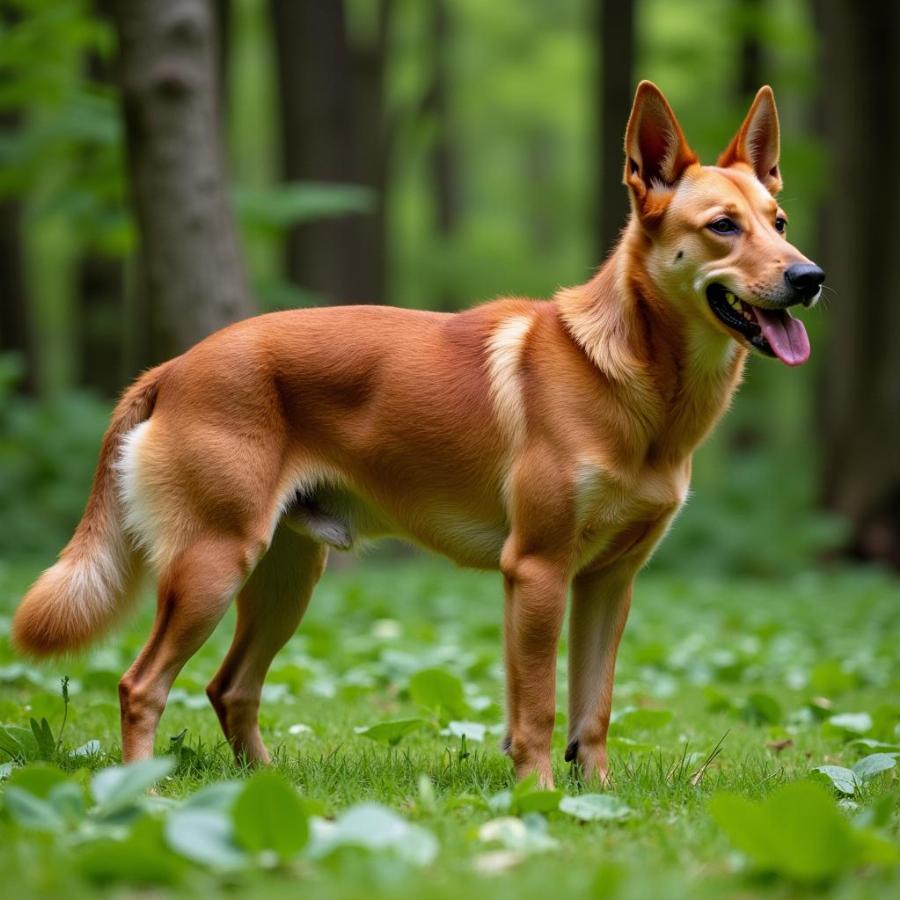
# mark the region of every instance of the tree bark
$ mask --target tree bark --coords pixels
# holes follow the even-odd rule
[[[143,286],[150,308],[159,318],[173,351],[181,351],[218,328],[254,313],[229,200],[219,125],[215,22],[209,0],[116,0],[115,14],[120,43],[120,58],[126,137],[132,196],[141,238]]]
[[[633,77],[635,45],[634,0],[597,0],[594,25],[595,41],[599,63],[596,86],[599,160],[599,176],[597,180],[596,215],[595,231],[598,244],[598,258],[605,256],[617,241],[629,211],[628,197],[622,182],[624,166],[623,131],[629,112],[634,90]]]
[[[900,569],[900,285],[896,279],[895,256],[900,243],[900,220],[888,212],[900,205],[900,181],[895,170],[900,151],[900,54],[900,6],[894,4],[822,3],[825,116],[831,151],[830,195],[826,221],[826,268],[831,299],[826,309],[830,341],[823,358],[825,374],[822,396],[822,434],[824,446],[823,494],[828,507],[847,518],[853,527],[849,552],[860,558],[882,560]]]
[[[383,89],[388,0],[380,1],[378,35],[373,48],[354,48],[349,44],[344,0],[271,0],[271,11],[277,59],[281,126],[281,163],[284,180],[368,185],[377,193],[375,213],[349,215],[299,225],[290,230],[287,240],[286,265],[290,280],[332,302],[381,302],[384,294],[385,217],[384,198],[386,175]]]

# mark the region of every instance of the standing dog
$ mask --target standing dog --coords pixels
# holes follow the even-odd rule
[[[25,652],[43,656],[81,647],[102,634],[126,610],[140,568],[146,564],[159,576],[158,611],[150,639],[120,683],[123,756],[128,761],[152,756],[155,732],[174,678],[212,631],[237,593],[237,634],[207,692],[233,750],[252,761],[268,760],[257,719],[261,690],[272,659],[297,628],[332,545],[344,549],[363,539],[396,534],[463,564],[504,574],[508,734],[506,744],[520,778],[533,771],[549,787],[558,637],[571,584],[569,751],[588,777],[607,778],[606,744],[616,652],[630,606],[633,581],[686,498],[693,453],[723,413],[740,379],[748,347],[793,366],[809,358],[807,333],[787,307],[816,302],[825,275],[786,240],[786,217],[779,206],[779,125],[772,91],[764,86],[717,166],[701,166],[661,91],[646,81],[638,89],[625,135],[625,178],[633,212],[616,249],[592,280],[544,302],[507,298],[454,315],[374,307],[338,307],[269,314],[228,327],[138,379],[118,403],[107,431],[86,512],[70,543],[24,598],[13,623],[14,642]]]

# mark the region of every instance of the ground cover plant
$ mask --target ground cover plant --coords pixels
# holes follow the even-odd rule
[[[501,593],[495,576],[456,570],[440,561],[414,559],[392,564],[372,560],[327,573],[301,628],[272,666],[260,721],[275,764],[260,773],[232,763],[203,690],[226,649],[234,619],[229,618],[177,680],[157,741],[158,760],[121,768],[115,684],[150,627],[151,598],[119,635],[83,658],[37,667],[14,658],[8,643],[9,613],[36,571],[35,565],[0,566],[0,869],[18,896],[159,895],[236,892],[243,896],[440,898],[471,897],[887,897],[900,891],[897,761],[900,747],[898,582],[869,571],[836,571],[772,581],[648,574],[641,580],[620,657],[610,744],[614,780],[606,791],[581,783],[562,761],[565,739],[565,660],[560,656],[560,708],[554,746],[557,792],[514,784],[509,763],[497,747],[502,736]]]

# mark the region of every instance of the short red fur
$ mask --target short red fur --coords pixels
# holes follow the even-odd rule
[[[269,759],[256,719],[268,665],[299,623],[331,546],[343,548],[384,535],[398,535],[466,565],[501,570],[505,585],[508,748],[519,777],[535,772],[550,786],[557,645],[570,586],[569,751],[588,777],[607,779],[606,741],[616,652],[631,602],[633,581],[687,497],[692,454],[729,405],[750,346],[775,355],[765,336],[796,342],[799,323],[786,320],[785,268],[809,262],[787,241],[780,226],[777,116],[771,91],[764,87],[718,166],[701,167],[660,90],[645,81],[638,88],[626,135],[625,179],[633,211],[620,243],[593,279],[545,301],[503,299],[454,315],[375,307],[340,307],[278,313],[253,318],[217,332],[182,355],[145,374],[123,395],[107,432],[85,514],[68,546],[25,596],[14,618],[13,639],[22,652],[42,656],[81,648],[104,633],[125,609],[139,570],[150,568],[159,580],[157,616],[150,640],[120,683],[124,759],[152,756],[156,727],[174,677],[213,630],[236,593],[239,618],[233,644],[207,691],[234,752],[256,762]],[[795,365],[803,350],[784,343],[782,359]]]

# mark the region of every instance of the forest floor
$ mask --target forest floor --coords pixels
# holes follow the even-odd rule
[[[120,770],[116,682],[149,632],[151,598],[121,633],[83,658],[38,667],[18,661],[9,647],[9,614],[37,569],[31,565],[0,564],[0,871],[15,897],[146,896],[234,895],[244,897],[388,898],[628,898],[787,897],[880,898],[900,895],[897,755],[900,750],[899,583],[875,572],[849,570],[809,574],[786,581],[727,581],[649,573],[641,577],[620,657],[610,744],[614,780],[606,792],[580,784],[565,762],[565,655],[560,655],[560,710],[554,741],[557,793],[514,786],[509,760],[497,748],[502,735],[501,590],[497,576],[456,570],[438,561],[417,559],[389,565],[373,559],[324,576],[301,628],[272,666],[261,715],[263,734],[275,757],[272,771],[253,774],[232,763],[203,690],[229,643],[234,611],[177,680],[156,741],[162,761]],[[68,711],[64,725],[61,676],[68,676]]]

